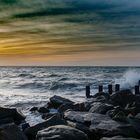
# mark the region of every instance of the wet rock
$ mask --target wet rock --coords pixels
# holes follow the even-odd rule
[[[98,120],[98,123],[93,121],[92,122],[91,127],[90,125],[90,129],[94,131],[95,133],[101,137],[111,137],[119,135],[127,137],[133,137],[137,138],[138,136],[137,132],[135,130],[132,126],[131,124],[117,122],[113,120],[109,119],[111,120],[106,120],[102,119],[104,120],[100,120],[100,123]]]
[[[34,140],[36,136],[37,132],[50,126],[57,125],[65,125],[66,123],[66,121],[61,118],[60,117],[60,116],[55,115],[53,116],[44,122],[38,124],[34,126],[30,127],[26,129],[25,129],[24,133],[25,133],[29,140]]]
[[[14,120],[11,118],[3,118],[5,119],[0,119],[0,125],[1,125],[9,123],[14,123]]]
[[[99,114],[97,113],[83,112],[70,111],[66,111],[64,114],[64,118],[71,121],[84,124],[84,125],[89,126],[90,126],[91,122],[93,121],[98,123],[99,122],[102,120],[110,120],[111,118],[106,115]]]
[[[20,122],[26,119],[25,118],[25,117],[19,110],[15,109],[4,108],[0,107],[0,119],[8,118],[12,118],[16,124],[22,123]]]
[[[131,125],[137,133],[139,137],[137,138],[140,138],[140,120],[133,118],[128,118],[129,125],[130,123]]]
[[[38,109],[38,107],[32,107],[30,110],[31,112],[39,110]]]
[[[127,117],[126,117],[124,112],[120,111],[119,112],[115,114],[112,118],[113,120],[121,122],[127,122]]]
[[[100,92],[98,93],[97,93],[92,97],[94,98],[98,99],[97,98],[99,99],[101,96],[101,99],[103,95],[105,99],[108,100],[110,99],[110,95],[108,93]]]
[[[115,136],[111,138],[105,137],[100,140],[139,140],[135,138],[127,138],[129,137],[125,138],[121,136]]]
[[[106,114],[107,111],[113,109],[113,105],[111,105],[106,103],[97,102],[93,103],[91,108],[90,108],[89,112],[94,113]]]
[[[14,123],[8,123],[6,124],[0,125],[0,140],[27,140],[26,136],[24,135]]]
[[[38,110],[39,113],[49,113],[49,109],[44,107],[40,107]]]
[[[140,113],[138,113],[135,117],[135,118],[140,120]]]
[[[51,102],[54,108],[57,108],[61,106],[59,105],[66,104],[73,104],[73,102],[68,99],[58,96],[54,95],[56,96],[54,96],[50,98],[50,102]]]
[[[67,110],[70,109],[76,111],[85,111],[86,110],[84,106],[84,103],[79,103],[75,104],[63,104],[58,108],[58,112],[63,113]]]
[[[76,123],[69,121],[67,121],[67,125],[75,128],[83,132],[87,135],[90,140],[93,140],[98,138],[99,137],[93,134],[95,133],[91,130],[90,129],[90,128],[80,123]]]
[[[131,114],[135,116],[136,114],[140,113],[140,103],[138,102],[132,102],[134,103],[130,103],[126,105],[125,109],[129,115],[130,114]]]
[[[136,96],[132,94],[133,93],[129,90],[123,90],[118,92],[117,92],[111,96],[110,101],[113,105],[118,106],[120,106],[124,108],[127,104],[132,104],[130,103],[136,102],[140,99],[138,98],[136,98]]]
[[[50,113],[46,113],[42,115],[42,119],[46,120],[52,117],[53,116],[55,115]]]
[[[114,109],[108,111],[107,114],[112,118],[117,114],[120,112],[124,112],[125,114],[125,110],[121,107],[119,106],[115,106]]]
[[[28,128],[30,127],[29,123],[24,123],[22,124],[21,125],[22,131],[23,131]]]
[[[88,140],[88,138],[86,134],[79,130],[71,127],[70,126],[62,125],[58,125],[56,126],[52,126],[48,128],[38,132],[37,135],[37,136],[36,140]]]
[[[46,120],[52,117],[52,116],[56,116],[62,118],[62,114],[61,114],[57,112],[55,113],[45,113],[42,115],[42,119]]]

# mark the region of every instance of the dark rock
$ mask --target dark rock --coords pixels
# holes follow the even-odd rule
[[[127,104],[132,104],[134,102],[140,102],[140,98],[135,95],[134,96],[130,90],[123,90],[121,91],[114,93],[116,94],[111,95],[111,99],[110,100],[111,104],[115,105],[116,106],[120,106],[124,108],[124,106],[125,108]]]
[[[46,120],[50,118],[56,114],[48,113],[46,113],[42,115],[42,119]]]
[[[130,114],[131,114],[135,116],[136,114],[140,113],[140,103],[138,102],[134,102],[127,104],[125,108],[125,109],[129,115]]]
[[[76,111],[85,111],[86,110],[84,106],[84,103],[79,103],[75,104],[63,104],[58,108],[58,112],[63,113],[67,110],[70,109]]]
[[[6,124],[0,125],[0,140],[27,140],[26,136],[24,135],[14,123],[8,123]]]
[[[21,123],[22,131],[23,131],[28,128],[30,127],[29,123],[23,123],[22,125]]]
[[[49,113],[49,109],[44,107],[40,107],[38,110],[39,113]]]
[[[58,125],[56,126],[52,126],[48,128],[38,132],[37,135],[37,140],[88,140],[88,138],[86,134],[79,130],[71,127],[70,126],[62,125]]]
[[[0,119],[8,118],[12,118],[16,124],[22,123],[20,122],[26,119],[25,118],[25,117],[19,110],[15,109],[4,108],[0,107]]]
[[[32,112],[33,111],[37,111],[38,109],[38,107],[33,107],[29,110]]]
[[[121,111],[119,112],[112,117],[113,120],[121,122],[127,122],[127,117],[126,117],[124,112]]]
[[[24,133],[25,133],[29,140],[34,140],[36,136],[37,132],[50,126],[57,125],[65,125],[66,123],[67,122],[59,117],[61,116],[57,116],[55,115],[53,116],[44,122],[38,124],[34,126],[30,127],[26,129],[25,129]]]
[[[133,137],[137,138],[138,136],[138,135],[134,129],[131,124],[122,123],[118,122],[115,121],[110,119],[111,120],[106,120],[102,119],[104,120],[100,120],[100,123],[98,120],[98,124],[96,120],[96,122],[92,121],[92,123],[90,127],[90,129],[94,131],[95,133],[101,137],[111,137],[119,135],[127,137]]]
[[[1,125],[9,123],[14,123],[14,120],[11,118],[7,118],[3,119],[0,119],[0,125]]]
[[[137,133],[139,137],[137,138],[140,138],[140,120],[133,118],[128,118],[129,125],[130,123],[133,128],[134,128]]]
[[[57,112],[58,113],[46,113],[42,115],[42,119],[46,120],[52,117],[53,116],[57,116],[61,118],[63,117],[63,115]]]
[[[108,93],[100,92],[98,93],[97,93],[92,97],[94,98],[98,98],[98,100],[101,96],[101,99],[103,95],[107,101],[108,100],[110,99],[110,95]]]
[[[112,118],[117,114],[121,112],[125,112],[125,111],[122,107],[118,106],[115,106],[114,109],[108,111],[107,114]],[[128,115],[128,114],[127,113],[127,115]]]
[[[106,114],[107,111],[113,109],[113,105],[111,105],[106,103],[97,102],[93,103],[91,108],[90,108],[89,112],[94,113]]]
[[[57,108],[61,106],[59,105],[66,104],[73,104],[73,102],[65,98],[58,96],[54,95],[56,96],[54,96],[50,98],[50,102],[52,103],[54,108]]]
[[[106,97],[106,94],[108,93],[98,93],[94,95],[94,99],[92,96],[92,98],[88,98],[84,103],[84,108],[85,106],[86,111],[90,111],[89,110],[92,106],[93,103],[98,102],[104,103],[108,103],[109,99],[107,99],[111,96],[109,94],[109,97]],[[102,96],[102,94],[103,94],[103,95]],[[104,94],[105,94],[105,95],[104,96]],[[107,96],[108,96],[108,95],[107,94]]]
[[[102,120],[110,120],[111,118],[106,115],[104,115],[96,113],[82,112],[70,111],[66,111],[64,114],[64,118],[71,121],[84,124],[85,125],[90,126],[91,122],[93,121],[98,123]]]
[[[67,125],[75,128],[82,131],[83,132],[87,135],[90,140],[98,139],[98,136],[94,135],[94,132],[93,131],[89,129],[90,128],[80,123],[76,123],[69,121],[67,121]]]
[[[115,136],[111,138],[109,138],[105,137],[100,140],[139,140],[135,138],[127,138],[129,137],[125,138],[121,136]]]
[[[140,113],[138,113],[135,117],[135,118],[140,120]]]
[[[118,121],[123,122],[127,122],[127,115],[128,115],[124,109],[119,106],[116,106],[116,108],[115,106],[113,110],[109,110],[107,113],[112,119]]]

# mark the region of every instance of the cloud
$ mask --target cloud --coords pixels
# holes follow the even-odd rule
[[[139,0],[132,1],[130,0],[124,0],[120,1],[112,0],[79,0],[81,1],[73,0],[25,0],[4,0],[0,2],[0,11],[1,9],[0,18],[0,27],[1,25],[0,33],[1,31],[0,38],[4,40],[8,40],[10,39],[15,40],[14,43],[9,41],[1,43],[1,47],[0,54],[4,51],[4,53],[8,54],[8,49],[3,49],[5,47],[9,48],[10,52],[15,55],[17,54],[21,55],[22,52],[26,54],[45,55],[60,55],[77,54],[85,52],[108,51],[117,51],[115,50],[124,51],[131,51],[134,47],[134,49],[139,50],[140,42],[140,4]],[[14,51],[17,49],[19,51]]]

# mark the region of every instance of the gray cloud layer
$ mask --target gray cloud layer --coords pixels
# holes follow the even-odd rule
[[[40,42],[44,42],[39,44],[55,43],[62,44],[82,44],[81,47],[68,49],[67,48],[63,51],[59,52],[59,49],[57,54],[70,53],[81,52],[81,51],[116,50],[123,48],[127,50],[130,50],[134,48],[139,48],[140,42],[140,1],[138,0],[130,1],[132,0],[123,0],[119,1],[113,0],[54,0],[32,0],[34,1],[26,0],[0,0],[0,8],[1,12],[0,14],[1,38],[20,38],[27,41],[27,46],[29,39],[33,44],[34,40],[38,40],[38,42],[35,42],[37,46]],[[83,44],[90,46],[83,49]],[[17,46],[21,46],[20,42]],[[96,45],[97,47],[93,47]]]

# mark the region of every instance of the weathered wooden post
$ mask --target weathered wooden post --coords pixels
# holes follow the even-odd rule
[[[99,92],[103,92],[103,85],[99,85]]]
[[[120,91],[120,84],[116,84],[115,87],[115,91],[117,91],[115,92]]]
[[[88,86],[90,85],[86,86],[86,97],[89,98],[90,98],[90,86]]]
[[[111,84],[109,85],[108,86],[108,93],[111,95],[113,91],[112,86],[112,84]]]
[[[140,87],[140,81],[139,79],[138,84]]]
[[[135,95],[140,94],[139,86],[137,84],[135,87]]]

